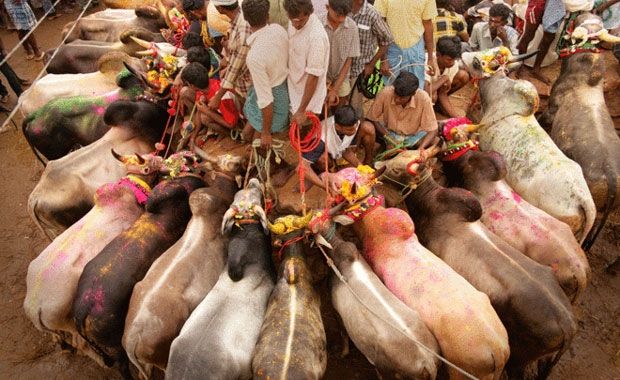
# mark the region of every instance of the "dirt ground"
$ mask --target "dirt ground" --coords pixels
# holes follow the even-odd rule
[[[3,179],[0,185],[0,191],[5,195],[0,197],[0,235],[3,239],[0,254],[0,379],[15,380],[45,379],[50,380],[113,379],[120,378],[116,371],[102,368],[90,359],[63,351],[51,341],[51,337],[36,330],[24,314],[22,304],[26,291],[25,279],[28,265],[49,243],[30,219],[26,207],[28,195],[38,181],[43,168],[31,152],[20,131],[12,130],[0,135],[0,166]],[[619,256],[620,216],[618,212],[612,217],[588,255],[593,272],[592,281],[574,309],[579,322],[579,331],[570,348],[553,371],[550,380],[620,380],[620,267],[617,274],[605,272],[605,265]],[[323,306],[328,337],[329,361],[325,379],[354,379],[367,380],[376,379],[374,369],[352,345],[352,354],[341,360],[338,355],[342,346],[335,314],[326,299]],[[59,44],[62,26],[78,14],[74,13],[52,21],[45,21],[35,34],[41,46],[47,50]],[[43,66],[40,62],[26,61],[24,52],[20,48],[9,62],[20,76],[34,79]],[[0,35],[9,51],[17,41],[16,34],[2,29]],[[468,87],[455,95],[465,106],[471,98],[472,89]],[[547,71],[557,76],[558,64]],[[8,105],[14,106],[16,98],[13,93]],[[21,127],[21,117],[17,116],[14,121]],[[0,113],[0,123],[6,119]]]

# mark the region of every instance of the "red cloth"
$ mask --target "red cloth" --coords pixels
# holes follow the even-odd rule
[[[222,97],[218,111],[229,125],[234,126],[236,125],[240,118],[240,112],[237,107],[233,98],[234,94],[229,89]],[[213,98],[222,85],[220,80],[211,78],[209,81],[209,89],[206,95],[201,92],[197,92],[197,100],[205,97],[204,101],[206,102]]]

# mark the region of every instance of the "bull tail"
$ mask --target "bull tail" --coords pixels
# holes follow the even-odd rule
[[[605,174],[607,182],[607,197],[605,205],[603,209],[603,216],[596,226],[592,228],[582,244],[582,248],[587,252],[593,245],[597,237],[604,227],[609,216],[614,208],[614,205],[618,189],[617,185],[618,183],[618,175],[612,171],[610,165],[606,164],[605,167]]]

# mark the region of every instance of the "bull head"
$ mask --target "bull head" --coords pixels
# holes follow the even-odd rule
[[[377,171],[370,167],[365,165],[361,165],[356,168],[344,168],[330,177],[330,180],[332,187],[338,190],[345,200],[352,204],[371,195],[375,185],[378,181],[379,176],[383,173],[383,170]]]
[[[223,172],[234,177],[237,183],[238,187],[242,187],[243,175],[247,167],[248,161],[247,157],[238,155],[226,154],[215,156],[209,154],[195,144],[194,143],[192,150],[201,157],[203,161],[200,167],[202,169],[213,172],[211,176],[214,176],[216,171]]]
[[[148,175],[155,173],[159,170],[163,162],[163,158],[162,157],[150,154],[143,156],[137,153],[133,155],[119,155],[112,147],[111,151],[112,155],[125,166],[127,173],[135,174]]]
[[[466,52],[462,54],[462,61],[467,69],[474,78],[489,77],[498,72],[508,73],[515,70],[520,66],[522,61],[537,54],[539,51],[513,56],[509,49],[503,46],[477,52]]]
[[[570,36],[570,39],[573,46],[581,46],[589,42],[593,44],[598,43],[598,40],[614,44],[616,43],[620,43],[620,37],[610,35],[603,25],[602,19],[598,16],[588,12],[580,15],[575,19],[575,24],[576,26]]]
[[[432,173],[432,158],[439,153],[440,149],[437,145],[426,150],[408,150],[400,153],[390,160],[376,162],[375,167],[385,169],[384,177],[399,183],[405,183],[415,188],[415,187],[429,178]]]
[[[235,196],[235,199],[224,215],[221,228],[222,234],[226,234],[232,229],[233,225],[237,225],[240,229],[243,220],[254,220],[259,219],[266,234],[269,233],[267,216],[262,206],[264,200],[262,187],[258,179],[254,178],[249,181],[247,188],[239,191]]]

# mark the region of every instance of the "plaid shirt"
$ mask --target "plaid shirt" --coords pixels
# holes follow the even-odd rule
[[[364,70],[364,66],[374,57],[378,45],[380,46],[389,45],[395,40],[390,29],[385,21],[374,7],[365,1],[364,4],[357,14],[348,14],[355,22],[358,28],[360,43],[360,55],[353,58],[350,73],[350,78],[355,78]]]
[[[443,36],[460,36],[463,32],[467,33],[467,26],[463,16],[455,12],[452,12],[442,8],[438,8],[438,15],[433,19],[434,29],[434,39],[437,44],[438,39]]]
[[[250,27],[240,10],[236,17],[231,23],[231,27],[228,44],[229,64],[222,82],[222,87],[228,89],[232,89],[245,99],[252,85],[251,75],[245,62],[249,47],[247,43],[247,38],[251,33]]]

